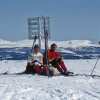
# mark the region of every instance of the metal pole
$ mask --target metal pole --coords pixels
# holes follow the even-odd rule
[[[38,17],[38,39],[40,50],[41,48],[41,40],[40,27],[40,17]]]
[[[94,66],[93,67],[92,72],[91,70],[90,76],[92,76],[94,72],[94,71],[96,68],[96,66],[100,58],[98,57]]]

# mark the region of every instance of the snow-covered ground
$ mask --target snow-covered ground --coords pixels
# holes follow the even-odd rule
[[[69,77],[59,76],[51,77],[49,78],[45,76],[31,75],[0,75],[0,100],[100,100],[100,78],[94,78],[94,79],[90,77],[78,77],[80,76],[73,77]],[[89,74],[96,61],[97,60],[65,60],[66,65],[68,65],[69,69],[70,70],[76,73],[84,73]],[[25,68],[27,61],[23,60],[24,61],[0,61],[0,73],[2,73],[7,71],[10,73],[21,72],[26,69]],[[94,74],[96,74],[100,75],[100,62],[99,62],[95,71]]]

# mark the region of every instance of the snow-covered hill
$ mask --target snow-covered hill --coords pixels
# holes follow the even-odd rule
[[[87,40],[71,40],[69,41],[49,41],[49,45],[53,43],[59,44],[58,45],[58,47],[68,48],[71,47],[71,48],[84,47],[89,46],[100,47],[100,45],[92,43],[91,41]],[[10,47],[8,48],[17,47],[31,47],[33,42],[33,40],[29,40],[25,39],[27,40],[15,41],[8,41],[1,39],[0,40],[0,48],[4,48],[7,47],[5,48]],[[42,41],[42,47],[44,47],[44,41]]]
[[[72,40],[68,41],[49,41],[49,48],[52,43],[56,43],[58,46],[58,51],[62,53],[62,56],[66,59],[88,59],[95,58],[99,56],[100,58],[100,45],[92,43],[91,41],[87,40]],[[31,49],[33,42],[34,41],[30,40],[25,39],[27,40],[17,41],[13,42],[0,39],[0,59],[18,60],[26,60],[27,58],[27,56],[31,50]],[[44,41],[42,41],[42,50],[40,51],[44,52]]]
[[[98,78],[84,77],[79,76],[74,77],[54,76],[56,77],[49,78],[45,76],[31,75],[0,75],[0,100],[100,100],[100,79]],[[75,73],[88,74],[90,74],[96,61],[96,59],[89,60],[89,58],[94,58],[100,56],[100,46],[91,42],[92,41],[84,40],[74,40],[70,41],[49,41],[49,45],[54,42],[58,44],[59,50],[62,54],[65,59],[81,59],[79,60],[65,60],[65,63],[69,70]],[[27,59],[28,52],[30,51],[32,45],[32,41],[30,40],[25,40],[14,42],[7,41],[0,39],[0,59],[3,61],[0,61],[0,73],[6,72],[11,73],[22,72],[25,70],[27,62],[28,61],[24,59]],[[93,74],[100,75],[100,63],[99,61]],[[43,42],[42,44],[42,49],[43,47]],[[82,59],[86,59],[87,60],[82,60]]]

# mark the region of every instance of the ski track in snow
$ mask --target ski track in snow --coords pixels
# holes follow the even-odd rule
[[[84,77],[71,77],[57,76],[51,77],[49,78],[45,76],[33,75],[0,75],[0,100],[100,100],[100,79],[98,78]],[[66,60],[65,62],[68,67],[69,65],[69,69],[74,72],[77,73],[84,73],[88,74],[90,73],[92,68],[96,61],[97,60]],[[21,72],[25,70],[26,61],[0,61],[0,73],[6,72],[7,70],[10,74],[11,73]],[[96,74],[100,75],[100,62],[99,62],[95,71],[94,74]]]

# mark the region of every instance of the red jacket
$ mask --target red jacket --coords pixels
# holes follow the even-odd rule
[[[60,57],[61,57],[60,53],[55,51],[49,50],[48,51],[48,58],[49,60],[56,59]]]

